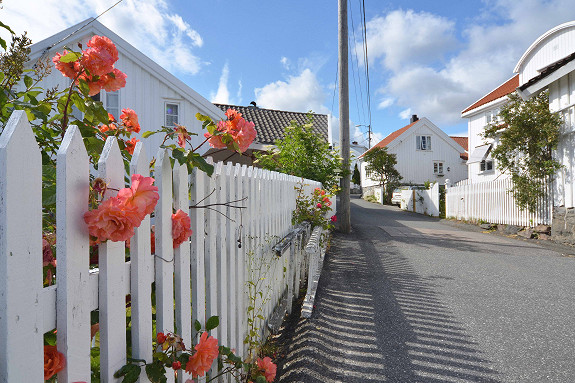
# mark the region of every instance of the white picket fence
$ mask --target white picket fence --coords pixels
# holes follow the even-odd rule
[[[531,213],[527,210],[522,210],[516,205],[514,196],[509,192],[513,182],[508,178],[492,181],[473,183],[466,181],[450,187],[446,182],[445,198],[446,202],[446,217],[462,220],[477,221],[484,221],[490,223],[524,226],[535,226],[539,224],[551,225],[552,216],[552,201],[550,197],[546,198],[540,201],[538,212]]]
[[[287,252],[281,257],[272,256],[268,249],[291,230],[291,214],[295,206],[295,185],[302,179],[250,167],[217,163],[212,178],[199,171],[188,176],[186,166],[171,166],[167,153],[163,149],[157,153],[154,175],[161,196],[155,211],[156,257],[150,253],[150,217],[144,220],[131,241],[131,261],[126,263],[124,242],[107,242],[99,245],[99,270],[89,270],[89,238],[82,214],[88,209],[89,161],[79,130],[73,125],[68,128],[57,156],[57,284],[43,289],[42,262],[42,170],[40,152],[25,114],[15,111],[0,137],[0,383],[43,382],[43,334],[57,328],[57,349],[66,356],[67,366],[58,376],[58,382],[90,382],[90,312],[99,308],[100,334],[100,361],[102,382],[116,382],[113,373],[126,363],[126,295],[131,293],[132,357],[152,361],[152,284],[155,280],[157,332],[178,332],[189,346],[194,335],[192,323],[197,319],[203,324],[212,315],[220,316],[220,325],[212,334],[223,344],[235,348],[241,356],[245,353],[244,339],[247,329],[246,256],[253,249],[258,257],[273,257],[275,271],[268,284],[272,297],[264,309],[266,319],[287,288],[297,292],[295,277],[301,274],[294,266],[305,265],[297,252]],[[124,187],[125,173],[121,155],[115,138],[110,137],[106,142],[98,167],[99,174],[114,190]],[[190,212],[194,234],[175,251],[172,247],[171,224],[172,208]],[[149,161],[140,142],[136,147],[130,167],[131,174],[149,175]],[[245,201],[233,204],[247,206],[243,210],[218,206],[190,209],[191,205],[217,204],[240,199],[245,197]],[[311,192],[319,183],[306,180],[306,189]],[[140,382],[148,382],[143,373]]]

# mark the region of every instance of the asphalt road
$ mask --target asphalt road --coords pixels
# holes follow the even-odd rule
[[[300,320],[279,382],[508,382],[535,383],[554,382],[575,383],[575,258],[532,242],[462,229],[457,225],[352,198],[352,233],[347,235],[336,233],[326,257],[316,299],[316,307],[310,320]]]

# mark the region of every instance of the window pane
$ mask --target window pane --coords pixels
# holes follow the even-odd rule
[[[119,102],[119,91],[114,91],[116,92],[107,92],[106,95],[106,108],[108,112],[108,113],[112,114],[115,118],[117,121],[119,118],[120,113]]]
[[[416,136],[416,150],[421,150],[421,136]]]
[[[178,119],[179,113],[179,105],[177,104],[166,104],[166,127],[170,127],[174,126],[179,123],[179,117]]]

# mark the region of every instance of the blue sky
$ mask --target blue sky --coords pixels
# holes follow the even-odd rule
[[[337,0],[247,1],[124,0],[98,20],[177,76],[210,101],[242,105],[256,101],[258,106],[275,109],[329,113],[337,117],[337,92],[334,101],[334,89],[337,67]],[[428,118],[450,135],[466,135],[468,125],[459,115],[463,109],[511,77],[515,65],[523,53],[536,38],[556,25],[575,19],[575,9],[572,0],[493,0],[439,1],[409,0],[397,1],[365,0],[371,95],[371,123],[374,133],[372,144],[407,124],[411,113]],[[38,41],[89,17],[95,17],[118,0],[4,0],[0,18],[19,32],[27,30],[33,41]],[[350,115],[353,139],[366,143],[365,127],[354,128],[353,124],[369,124],[363,60],[352,55],[350,66]],[[350,45],[351,53],[361,52],[360,0],[348,0],[356,34]],[[357,74],[362,73],[360,88]],[[350,20],[350,35],[354,31]]]

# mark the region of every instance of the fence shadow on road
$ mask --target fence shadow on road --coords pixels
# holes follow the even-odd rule
[[[479,346],[441,300],[433,287],[442,280],[418,276],[407,259],[393,252],[393,248],[384,249],[356,232],[348,235],[336,234],[327,256],[316,299],[316,308],[310,320],[300,321],[279,382],[346,382],[417,382],[426,383],[453,382],[498,382],[499,373],[490,367],[492,363],[483,356]]]

